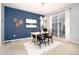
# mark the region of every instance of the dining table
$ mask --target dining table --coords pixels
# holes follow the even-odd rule
[[[39,34],[43,34],[44,32],[35,32],[31,32],[31,39],[33,40],[33,37],[32,36],[35,35],[35,42],[37,42],[37,37]],[[45,32],[45,33],[49,33],[47,32]]]
[[[34,40],[36,44],[37,42],[37,37],[40,33],[41,35],[41,32],[31,32],[31,36],[31,37],[33,41],[33,37],[32,36],[35,35],[35,40]]]

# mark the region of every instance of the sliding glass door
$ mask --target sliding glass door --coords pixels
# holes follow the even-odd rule
[[[58,26],[57,17],[56,15],[53,19],[53,22],[52,27],[53,29],[52,28],[53,33],[54,36],[58,36]]]
[[[65,14],[64,13],[60,15],[59,18],[58,22],[59,26],[59,31],[58,29],[59,33],[59,37],[63,37],[64,39],[65,35]]]
[[[52,24],[52,28],[54,35],[54,36],[61,37],[65,38],[65,14],[63,13],[59,14],[58,14],[54,16],[52,20],[53,20]]]

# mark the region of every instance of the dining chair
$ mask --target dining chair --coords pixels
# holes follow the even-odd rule
[[[42,47],[40,46],[44,43],[46,47],[46,40],[45,35],[40,34],[40,35],[37,36],[37,41],[40,48]]]
[[[33,39],[32,41],[35,43],[36,39],[36,36],[34,34],[32,35]]]
[[[50,40],[51,39],[52,44],[53,42],[53,32],[48,32],[48,36],[47,37],[49,42]]]
[[[46,32],[47,32],[47,28],[43,28],[43,31]]]
[[[46,41],[46,44],[47,42],[49,46],[49,44],[48,33],[43,33],[42,36],[43,36],[45,41]]]

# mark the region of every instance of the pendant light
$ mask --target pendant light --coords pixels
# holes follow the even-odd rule
[[[42,20],[47,19],[47,17],[43,15],[44,16],[40,16],[41,21]],[[42,9],[44,9],[44,4],[46,3],[42,3]]]

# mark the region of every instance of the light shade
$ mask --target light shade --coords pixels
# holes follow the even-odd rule
[[[45,16],[40,16],[41,21],[43,19],[45,19],[46,21],[47,17]]]

